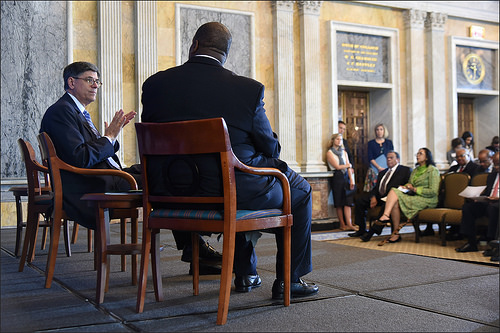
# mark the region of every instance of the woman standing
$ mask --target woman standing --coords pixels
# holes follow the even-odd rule
[[[378,173],[386,168],[387,168],[386,156],[388,152],[394,149],[392,141],[388,139],[389,133],[385,125],[381,123],[375,126],[375,139],[370,140],[368,143],[368,156],[369,166],[365,180],[364,191],[367,192],[371,191],[376,185]]]
[[[433,159],[432,154],[428,148],[419,148],[417,155],[417,162],[416,167],[410,175],[409,183],[404,186],[397,189],[393,188],[388,194],[383,214],[379,219],[377,223],[386,223],[390,220],[392,220],[394,230],[397,230],[400,223],[401,211],[408,219],[412,219],[420,210],[427,208],[433,208],[437,206],[440,177],[439,171],[435,166]],[[394,233],[389,240],[390,243],[401,241],[401,237],[398,233]]]
[[[353,170],[347,154],[342,144],[343,140],[342,135],[338,133],[332,135],[326,156],[328,164],[331,170],[334,170],[333,178],[331,180],[331,184],[334,200],[334,204],[340,223],[341,230],[357,230],[352,226],[351,212],[351,208],[354,204],[354,198],[355,182]]]

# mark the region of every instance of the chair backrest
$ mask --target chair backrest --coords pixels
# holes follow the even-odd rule
[[[229,218],[232,214],[233,220],[236,215],[236,192],[234,166],[239,163],[232,150],[226,124],[223,118],[208,119],[165,123],[135,123],[140,157],[143,170],[143,199],[150,204],[205,204],[220,205],[224,210],[224,214]],[[156,193],[151,191],[158,183],[165,180],[160,180],[156,175],[150,176],[153,164],[159,164],[155,157],[172,158],[178,158],[185,161],[195,171],[205,166],[198,165],[190,158],[195,158],[199,155],[205,156],[209,154],[215,154],[218,166],[217,170],[219,181],[221,185],[221,193],[213,193],[207,196],[198,195],[195,189],[187,194],[179,193]]]
[[[50,180],[52,188],[54,195],[54,203],[55,209],[59,209],[62,210],[62,204],[63,196],[60,166],[62,162],[57,156],[55,148],[53,143],[47,133],[43,132],[37,136],[42,160],[47,165],[49,172]]]
[[[471,186],[486,186],[487,182],[488,173],[481,173],[473,176],[470,183]]]
[[[36,159],[36,155],[34,150],[32,146],[29,142],[19,138],[18,143],[25,166],[26,170],[26,174],[28,185],[27,191],[28,195],[28,201],[32,203],[32,201],[36,195],[42,195],[42,185],[40,181],[39,173],[43,173],[45,180],[45,188],[50,186],[48,175],[49,171],[47,167],[39,163]]]
[[[457,209],[461,209],[464,203],[464,197],[457,195],[462,191],[468,186],[470,178],[469,174],[463,173],[452,173],[446,175],[444,179],[445,192],[444,207],[447,208]]]

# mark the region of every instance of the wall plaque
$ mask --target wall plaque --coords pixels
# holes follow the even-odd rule
[[[456,57],[457,88],[464,89],[495,90],[494,83],[495,78],[494,77],[495,69],[493,65],[495,57],[495,50],[490,49],[462,46],[456,46]]]
[[[387,37],[356,33],[337,31],[336,35],[337,45],[337,74],[339,80],[370,82],[389,83],[388,48],[388,39]]]

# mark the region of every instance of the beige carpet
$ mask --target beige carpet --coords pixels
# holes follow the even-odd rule
[[[415,237],[414,233],[405,233],[401,235],[402,241],[395,243],[387,243],[382,246],[378,246],[379,242],[385,239],[388,236],[375,236],[368,242],[363,242],[358,238],[342,238],[334,240],[328,240],[328,242],[356,247],[384,251],[395,252],[419,255],[440,258],[464,261],[468,261],[498,266],[500,262],[492,262],[489,257],[482,256],[483,251],[488,247],[480,244],[478,252],[459,253],[455,251],[455,248],[462,246],[466,240],[452,241],[447,241],[447,246],[442,246],[440,238],[437,235],[433,236],[420,237],[420,242],[415,244]]]

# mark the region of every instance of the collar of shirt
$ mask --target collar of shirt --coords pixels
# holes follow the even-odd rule
[[[397,163],[393,168],[389,168],[388,172],[389,170],[393,172],[397,169],[397,168],[399,165],[399,163]]]
[[[216,58],[209,55],[201,54],[195,56],[200,57],[204,57],[209,58],[215,60],[220,64],[222,65],[222,63]]]
[[[86,109],[85,108],[81,102],[79,102],[77,98],[71,94],[72,93],[67,92],[70,97],[72,98],[75,103],[77,107],[80,111],[80,112],[84,113],[82,112]]]

